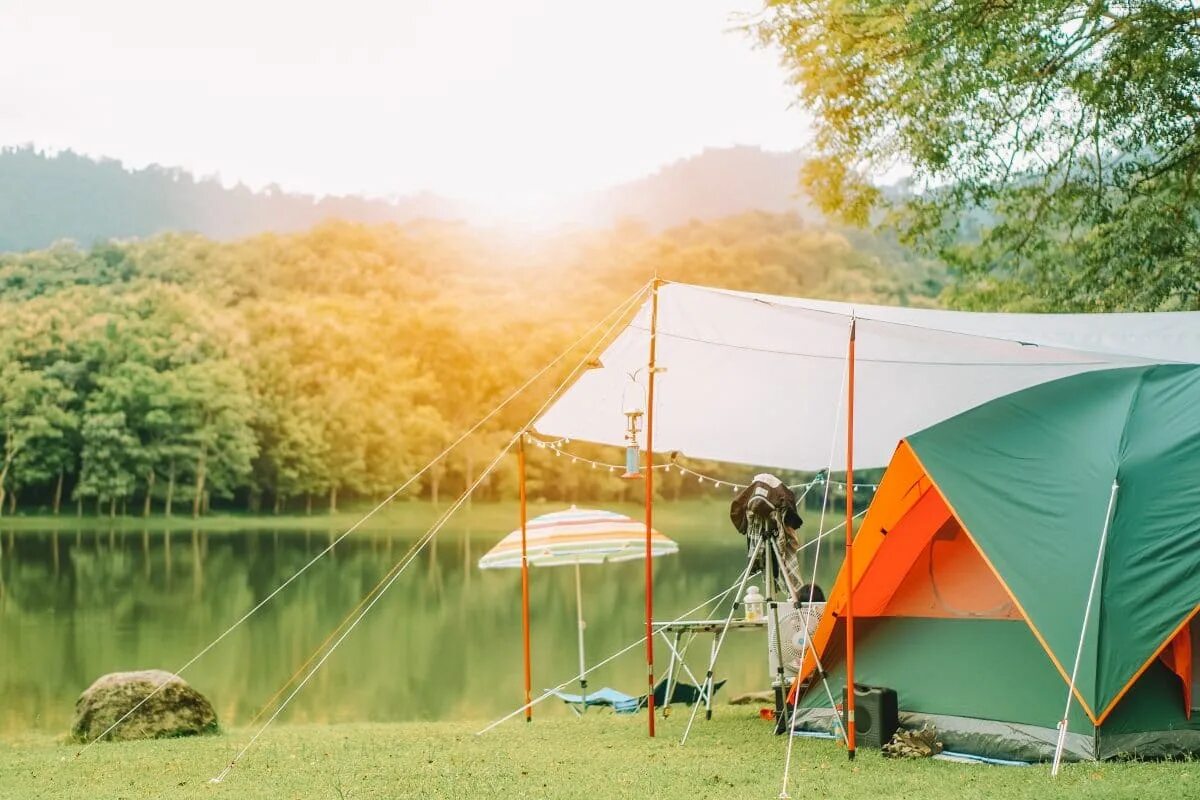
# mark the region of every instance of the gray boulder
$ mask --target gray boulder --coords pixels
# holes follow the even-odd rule
[[[216,733],[218,729],[216,714],[210,702],[181,678],[161,669],[107,674],[98,679],[82,693],[76,703],[71,735],[77,742],[87,742],[100,737],[107,741],[164,738]],[[161,683],[163,687],[126,719],[105,735],[106,730],[131,709],[154,691]]]

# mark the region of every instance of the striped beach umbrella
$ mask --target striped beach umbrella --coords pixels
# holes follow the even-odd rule
[[[582,609],[581,565],[612,563],[645,558],[645,524],[624,515],[604,510],[582,509],[573,506],[567,510],[545,514],[529,520],[526,525],[526,552],[530,566],[574,566],[577,612],[579,660],[581,676],[586,668],[584,631],[586,626]],[[479,560],[480,569],[519,568],[521,564],[521,532],[519,528],[507,535]],[[657,531],[651,530],[651,556],[657,557],[678,552],[678,544]],[[587,680],[585,675],[580,680],[583,695],[586,699]]]

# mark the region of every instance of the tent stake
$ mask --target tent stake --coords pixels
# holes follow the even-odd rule
[[[527,433],[522,432],[518,446],[519,507],[521,539],[521,587],[523,650],[524,690],[526,709],[525,718],[527,723],[532,721],[530,622],[529,582],[526,529],[527,525],[527,506],[525,444]]]
[[[856,320],[852,315],[849,330],[847,377],[847,425],[845,534],[846,538],[845,559],[847,576],[846,621],[846,674],[845,725],[848,759],[854,760],[856,751],[855,697],[854,678],[854,625],[853,602],[854,580],[853,545],[854,497],[853,458],[854,444],[855,368]]]
[[[1102,564],[1114,506],[1119,486],[1114,479],[1110,492],[1110,496],[1086,603],[1078,646],[1068,687],[1066,703],[1063,716],[1058,725],[1058,735],[1052,765],[1051,776],[1056,777],[1059,772],[1066,739],[1069,713],[1074,692],[1089,620],[1094,600],[1096,587]]]
[[[652,283],[647,388],[645,503],[645,632],[648,690],[647,702],[648,718],[648,736],[655,737],[655,730],[653,599],[652,533],[653,527],[653,438],[655,411],[656,348],[659,288],[662,282],[656,275]]]

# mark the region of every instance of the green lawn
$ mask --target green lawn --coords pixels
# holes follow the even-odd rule
[[[473,735],[479,723],[427,723],[327,726],[282,726],[269,730],[222,785],[208,783],[248,737],[246,730],[209,738],[97,745],[75,761],[75,749],[42,735],[0,743],[0,797],[6,800],[176,798],[332,798],[336,800],[419,797],[482,800],[506,798],[653,798],[657,800],[712,798],[776,798],[779,793],[784,740],[773,736],[751,709],[721,707],[712,723],[699,721],[686,748],[677,739],[687,716],[681,710],[660,726],[660,738],[650,742],[645,735],[645,715],[627,718],[599,712],[581,720],[566,719],[509,723],[480,738]],[[1045,797],[1180,798],[1200,793],[1200,773],[1191,762],[1068,765],[1055,781],[1045,767],[1007,768],[925,761],[890,761],[864,751],[852,765],[834,742],[800,739],[796,743],[791,796],[798,798],[916,798],[920,800]]]

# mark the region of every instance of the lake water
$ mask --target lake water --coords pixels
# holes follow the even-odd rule
[[[28,730],[66,732],[76,698],[95,678],[107,672],[148,668],[177,669],[330,542],[326,533],[282,530],[229,532],[60,530],[0,532],[0,736]],[[385,721],[495,718],[522,704],[519,570],[479,571],[475,562],[501,537],[458,530],[420,554],[281,716],[279,722]],[[223,726],[246,724],[407,549],[418,533],[353,534],[183,674],[213,702]],[[744,564],[743,541],[732,532],[728,538],[693,543],[679,536],[680,553],[655,561],[656,619],[672,619],[735,582]],[[633,563],[583,567],[583,589],[589,661],[598,662],[642,635],[643,564]],[[566,681],[577,672],[573,569],[544,568],[531,571],[534,691]],[[730,638],[718,670],[734,692],[766,689],[765,635],[745,632]],[[592,688],[607,685],[635,695],[645,684],[641,647],[589,676]],[[832,539],[822,555],[822,583],[827,587],[840,559]],[[702,677],[710,639],[698,637],[689,657],[694,672]],[[567,714],[558,701],[546,701],[534,713]],[[658,673],[666,667],[668,650],[656,642]]]

